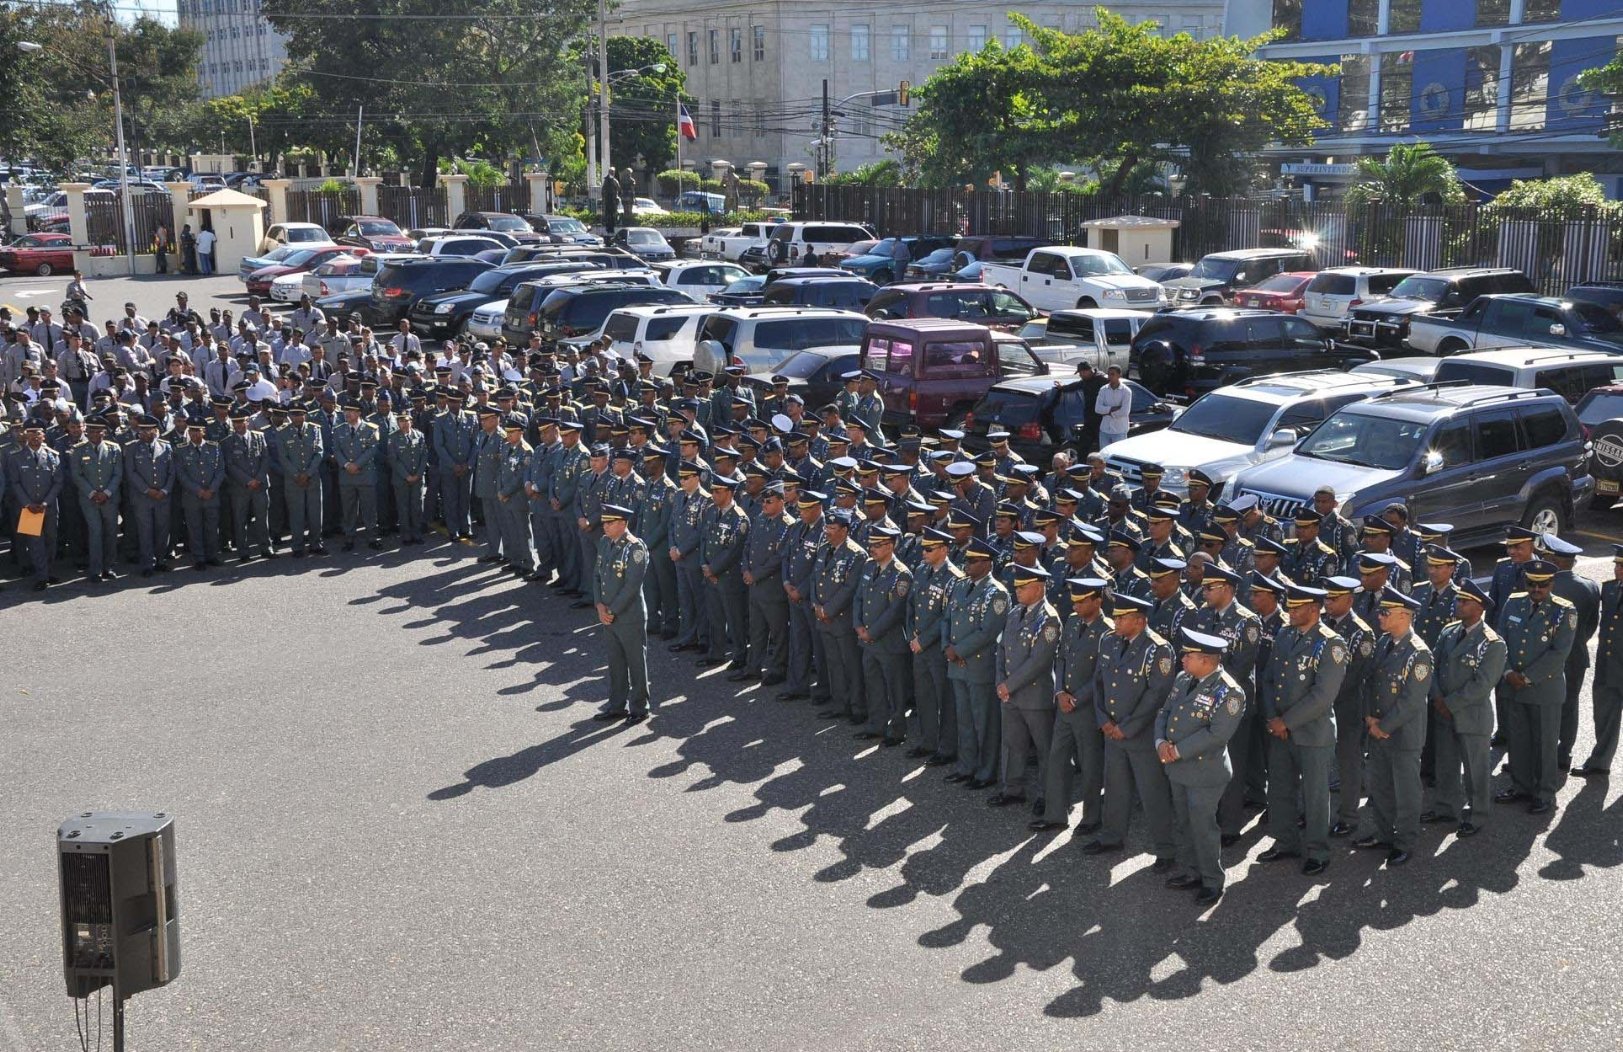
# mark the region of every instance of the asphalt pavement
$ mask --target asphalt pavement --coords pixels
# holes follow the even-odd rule
[[[0,877],[11,920],[0,928],[0,1052],[75,1048],[74,1012],[62,986],[54,830],[65,817],[92,808],[171,811],[176,816],[183,960],[177,981],[129,1002],[129,1048],[259,1052],[366,1050],[668,1049],[1349,1048],[1617,1047],[1623,807],[1612,784],[1571,780],[1550,816],[1499,807],[1481,835],[1464,842],[1428,826],[1412,863],[1392,872],[1340,841],[1323,879],[1254,861],[1268,840],[1255,826],[1226,854],[1229,893],[1205,913],[1148,871],[1149,856],[1087,858],[1072,839],[1030,836],[1023,815],[993,808],[895,751],[852,740],[850,729],[654,649],[655,719],[638,727],[591,723],[607,685],[589,613],[475,562],[478,550],[440,543],[425,551],[289,560],[105,586],[67,585],[38,598],[9,585],[0,594],[9,661],[0,713]],[[133,298],[144,313],[167,308],[175,288],[229,288],[235,281],[114,280],[93,284],[99,309]],[[1604,580],[1623,513],[1584,516],[1574,536],[1590,549],[1579,570]],[[39,285],[59,301],[62,280],[1,280],[0,303]],[[1593,733],[1586,709],[1576,755],[1585,756]]]

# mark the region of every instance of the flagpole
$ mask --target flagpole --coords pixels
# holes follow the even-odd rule
[[[681,173],[682,169],[681,160],[682,149],[681,144],[683,136],[681,115],[682,111],[682,103],[680,97],[680,91],[678,91],[675,103],[675,111],[677,134],[675,142],[675,169],[678,174],[677,183],[678,190],[676,203],[679,207],[681,201],[682,187]]]

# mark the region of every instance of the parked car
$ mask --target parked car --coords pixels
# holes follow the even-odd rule
[[[1500,538],[1507,523],[1519,523],[1540,533],[1567,529],[1577,506],[1589,500],[1595,489],[1582,428],[1571,406],[1557,394],[1508,387],[1440,384],[1404,389],[1345,405],[1299,443],[1289,455],[1240,473],[1233,487],[1236,494],[1254,494],[1268,513],[1284,519],[1310,503],[1319,485],[1333,486],[1341,513],[1354,522],[1378,514],[1392,501],[1404,501],[1413,521],[1453,523],[1450,545],[1456,549]]]
[[[690,365],[693,359],[701,322],[715,310],[714,306],[686,303],[682,304],[642,304],[615,308],[606,318],[602,327],[602,335],[610,339],[610,351],[626,360],[640,353],[652,359],[654,372],[665,377]]]
[[[631,253],[619,248],[594,248],[579,246],[545,245],[529,245],[508,249],[502,260],[503,265],[525,262],[569,262],[594,265],[608,269],[640,270],[647,268],[647,262]]]
[[[339,274],[358,273],[361,257],[341,252],[339,254],[313,268],[293,270],[275,277],[270,282],[269,299],[274,302],[298,303],[306,293],[306,278],[316,278],[319,272],[326,272],[329,277]],[[325,293],[311,294],[313,299]]]
[[[1623,323],[1606,308],[1592,303],[1521,294],[1497,294],[1478,297],[1455,316],[1420,314],[1412,315],[1405,343],[1410,350],[1444,357],[1470,350],[1515,346],[1540,346],[1623,350]]]
[[[1055,452],[1066,448],[1076,455],[1082,450],[1087,418],[1086,395],[1082,381],[1074,378],[1057,383],[1053,377],[1041,376],[999,382],[973,406],[960,423],[965,432],[964,445],[975,453],[991,447],[986,434],[995,428],[1010,432],[1009,447],[1029,463],[1047,466]],[[1181,410],[1161,399],[1137,382],[1123,381],[1132,396],[1129,418],[1129,437],[1158,432],[1174,423]]]
[[[1603,511],[1612,509],[1623,492],[1623,384],[1609,384],[1590,390],[1575,407],[1575,412],[1592,446],[1589,469],[1597,483],[1590,505],[1593,510]]]
[[[367,251],[328,244],[321,246],[301,249],[275,263],[251,272],[245,280],[246,291],[251,295],[269,296],[271,289],[271,284],[274,279],[285,275],[302,274],[347,253],[352,254]]]
[[[1031,235],[976,235],[960,237],[954,246],[955,257],[964,260],[957,269],[977,261],[1016,263],[1024,260],[1032,250],[1050,244],[1049,239]]]
[[[599,331],[612,310],[626,306],[649,304],[690,304],[682,293],[659,285],[635,284],[624,281],[606,281],[599,283],[575,284],[557,288],[548,294],[538,307],[539,327],[545,337],[553,341],[578,341]]]
[[[1298,314],[1322,328],[1340,334],[1345,331],[1345,322],[1350,310],[1388,297],[1399,283],[1417,271],[1405,268],[1337,267],[1321,271],[1309,282],[1304,294],[1304,302]]]
[[[372,283],[381,269],[388,264],[401,259],[418,258],[414,253],[372,253],[358,258],[348,254],[333,259],[302,276],[302,292],[316,299],[351,289],[363,289],[369,293]],[[347,259],[354,262],[343,262]]]
[[[769,307],[725,307],[704,318],[694,356],[694,368],[716,374],[731,364],[742,364],[750,372],[771,371],[794,353],[813,347],[859,347],[869,322],[862,314],[825,308]]]
[[[829,403],[844,389],[844,375],[860,368],[860,355],[858,346],[835,346],[831,347],[812,347],[795,353],[769,370],[747,374],[742,380],[755,390],[758,400],[772,391],[774,374],[787,377],[789,393],[799,394],[809,412]]]
[[[908,263],[901,280],[911,283],[918,283],[936,280],[947,280],[958,267],[953,264],[958,252],[954,247],[941,247]]]
[[[1406,347],[1410,317],[1423,313],[1446,316],[1458,313],[1480,295],[1507,293],[1536,293],[1531,283],[1521,271],[1505,268],[1460,267],[1443,269],[1410,275],[1397,284],[1385,300],[1352,308],[1347,315],[1346,339],[1381,350]]]
[[[1415,357],[1387,358],[1363,363],[1350,368],[1349,373],[1364,375],[1379,375],[1403,377],[1423,383],[1433,382],[1442,360],[1431,356],[1413,356]]]
[[[1284,272],[1235,294],[1235,304],[1240,307],[1268,309],[1288,314],[1297,314],[1303,306],[1305,289],[1315,276],[1312,272]]]
[[[761,304],[771,306],[813,306],[862,312],[880,288],[870,281],[855,277],[811,276],[786,278],[768,283],[762,290]]]
[[[625,249],[647,262],[672,261],[676,259],[676,252],[660,232],[650,227],[627,227],[616,230],[613,236],[612,243]]]
[[[250,274],[267,267],[278,265],[301,253],[307,252],[319,247],[339,248],[330,242],[311,244],[291,244],[278,246],[266,254],[244,258],[239,263],[238,276],[240,280],[246,283]]]
[[[540,243],[545,239],[532,228],[526,220],[514,213],[469,211],[458,215],[452,224],[452,231],[483,231],[504,234],[522,244]]]
[[[1170,303],[1176,306],[1219,306],[1233,303],[1238,292],[1256,285],[1282,272],[1318,271],[1319,265],[1313,252],[1290,248],[1255,248],[1212,253],[1202,257],[1185,277],[1162,281]]]
[[[765,271],[769,265],[767,257],[767,245],[749,245],[739,255],[738,262],[747,269],[757,273]]]
[[[1143,264],[1134,268],[1135,273],[1164,285],[1168,282],[1180,278],[1187,277],[1194,267],[1195,263],[1162,263],[1158,264]]]
[[[1037,310],[1019,295],[1004,289],[982,284],[946,283],[905,283],[890,286],[878,291],[868,303],[864,313],[877,320],[897,320],[905,318],[935,317],[972,322],[1005,331],[1015,331],[1037,316]]]
[[[571,216],[548,214],[523,213],[521,217],[527,222],[543,242],[554,244],[567,244],[591,247],[602,247],[602,239],[591,232],[581,220]]]
[[[318,244],[329,244],[334,241],[325,228],[316,223],[298,222],[274,223],[267,229],[258,247],[260,255],[266,255],[279,246],[292,245],[312,246]]]
[[[1615,315],[1623,316],[1623,281],[1593,280],[1570,287],[1563,298],[1591,303],[1604,307]]]
[[[766,248],[767,259],[774,265],[792,264],[814,251],[820,261],[829,251],[843,251],[855,242],[875,237],[873,232],[865,227],[854,223],[825,222],[786,222],[773,225]]]
[[[1125,374],[1128,369],[1132,339],[1147,321],[1155,316],[1154,312],[1112,308],[1056,311],[1046,319],[1035,319],[1018,333],[1038,357],[1046,362],[1074,367],[1085,361],[1101,372],[1113,364],[1120,366]]]
[[[22,235],[0,248],[0,269],[8,273],[46,276],[59,272],[70,272],[74,269],[73,240],[70,234],[43,232]]]
[[[1108,306],[1153,308],[1165,303],[1162,287],[1155,282],[1137,275],[1116,255],[1102,250],[1059,246],[1033,250],[1019,266],[993,262],[982,262],[981,281],[1014,291],[1038,310],[1081,309]]]
[[[697,303],[708,303],[712,295],[720,292],[733,282],[750,276],[743,268],[735,264],[709,259],[657,264],[653,268],[660,278],[662,284],[679,290]]]
[[[1304,435],[1344,405],[1381,393],[1416,385],[1416,380],[1325,370],[1310,370],[1248,379],[1208,393],[1195,400],[1166,431],[1148,437],[1131,436],[1101,449],[1109,467],[1133,485],[1141,484],[1146,463],[1163,466],[1162,487],[1171,492],[1186,494],[1189,472],[1198,468],[1212,479],[1217,491],[1240,471],[1286,455]]]
[[[726,213],[726,199],[724,194],[698,191],[694,190],[681,192],[677,199],[677,208],[681,211],[707,212],[718,216]]]
[[[417,242],[416,251],[425,256],[473,256],[486,251],[502,251],[504,256],[509,247],[491,237],[482,235],[474,236],[462,236],[451,234],[425,238]]]
[[[707,251],[714,242],[714,253],[723,259],[739,263],[744,250],[754,247],[764,250],[773,224],[753,221],[741,223],[738,227],[715,230],[705,239]]]
[[[407,258],[387,265],[380,270],[372,286],[371,315],[374,325],[395,327],[418,299],[437,292],[465,288],[478,275],[491,268],[491,264],[463,257],[446,256],[431,258]]]
[[[1548,389],[1575,405],[1592,388],[1623,382],[1623,351],[1575,350],[1523,347],[1471,352],[1442,359],[1435,374],[1436,381],[1464,381],[1475,384],[1509,386],[1528,389]]]
[[[1016,336],[1000,340],[992,329],[971,323],[934,318],[871,322],[862,344],[862,368],[877,375],[886,424],[914,423],[923,428],[940,428],[961,420],[986,392],[1003,380],[1034,376],[1052,377],[1057,371],[1038,359]]]
[[[448,227],[438,226],[431,226],[419,228],[412,228],[405,231],[407,237],[413,242],[414,246],[419,242],[425,239],[449,235],[454,232]]]
[[[641,216],[649,216],[670,215],[669,211],[650,198],[646,197],[635,197],[633,201],[632,215]]]
[[[822,265],[838,267],[849,260],[868,254],[874,247],[880,243],[880,239],[872,238],[855,242],[839,250],[830,250],[822,255],[821,259]]]
[[[342,245],[351,245],[368,249],[375,252],[394,252],[411,251],[415,243],[391,220],[377,216],[354,216],[340,218],[332,227],[337,232],[333,240]]]
[[[939,249],[951,248],[954,238],[945,236],[916,236],[912,237],[890,237],[877,241],[862,254],[849,257],[840,263],[841,268],[864,277],[878,285],[890,284],[904,274],[909,263]]]
[[[765,275],[748,275],[730,283],[720,291],[710,294],[709,301],[721,306],[753,306],[760,305],[766,280]]]
[[[432,293],[418,298],[409,309],[408,316],[412,329],[421,336],[439,339],[451,338],[460,333],[476,309],[499,299],[506,299],[515,287],[525,281],[537,278],[549,272],[548,264],[518,264],[510,266],[498,266],[475,275],[465,288]]]
[[[364,324],[375,325],[377,321],[372,309],[372,291],[369,285],[365,287],[345,289],[323,297],[314,301],[314,305],[320,309],[325,316],[347,318],[353,315],[358,315]]]
[[[1344,368],[1379,356],[1367,349],[1336,344],[1315,326],[1299,318],[1268,311],[1205,307],[1159,314],[1145,323],[1133,339],[1129,367],[1133,376],[1157,393],[1193,396],[1249,376],[1301,370],[1305,368]]]

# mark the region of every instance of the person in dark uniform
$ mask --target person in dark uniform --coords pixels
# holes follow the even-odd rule
[[[1433,808],[1420,816],[1423,823],[1457,821],[1457,835],[1468,838],[1478,832],[1492,804],[1490,739],[1492,730],[1494,688],[1502,678],[1507,658],[1505,642],[1484,620],[1488,596],[1469,578],[1460,585],[1454,601],[1459,618],[1441,629],[1434,650],[1435,674],[1429,700],[1436,718],[1431,730],[1438,735],[1435,759],[1436,789]],[[1460,784],[1463,765],[1464,787]]]
[[[1071,794],[1075,777],[1080,774],[1082,814],[1076,831],[1078,835],[1096,832],[1101,822],[1103,771],[1103,741],[1095,710],[1097,660],[1102,639],[1115,628],[1113,622],[1102,614],[1107,582],[1099,577],[1085,576],[1068,579],[1068,592],[1074,612],[1062,629],[1055,679],[1055,714],[1046,766],[1043,813],[1029,824],[1034,832],[1052,832],[1066,827],[1072,806]]]
[[[1425,713],[1432,684],[1433,654],[1412,627],[1418,602],[1389,584],[1381,593],[1378,609],[1382,635],[1375,648],[1364,696],[1364,722],[1370,741],[1366,771],[1370,808],[1363,836],[1354,842],[1357,848],[1386,848],[1386,866],[1393,867],[1406,864],[1419,836],[1422,789],[1419,766],[1425,731]]]
[[[1001,729],[996,692],[996,642],[1005,622],[1010,603],[1009,595],[992,572],[997,552],[986,540],[973,537],[963,549],[965,575],[950,600],[949,615],[942,620],[943,653],[948,663],[948,678],[953,687],[959,736],[956,767],[946,780],[977,791],[994,785],[999,760]]]
[[[1579,702],[1590,665],[1589,643],[1598,629],[1600,589],[1595,582],[1574,572],[1576,560],[1582,553],[1582,548],[1551,533],[1542,534],[1535,546],[1542,556],[1555,565],[1557,572],[1552,585],[1552,594],[1571,603],[1578,614],[1577,627],[1565,669],[1566,696],[1563,704],[1556,766],[1563,772],[1571,767],[1572,753],[1579,722]]]
[[[1505,708],[1510,723],[1505,727],[1513,786],[1496,794],[1495,802],[1508,803],[1527,801],[1529,814],[1549,813],[1563,773],[1556,766],[1561,714],[1565,698],[1565,668],[1577,631],[1578,613],[1571,603],[1551,592],[1557,568],[1547,561],[1535,559],[1520,566],[1525,590],[1510,595],[1500,624],[1508,655],[1502,682],[1508,689]]]
[[[831,706],[819,713],[819,718],[833,719],[844,718],[854,725],[866,720],[866,710],[862,703],[861,657],[852,617],[852,607],[866,554],[850,538],[855,516],[847,509],[833,509],[823,516],[824,542],[814,561],[810,599],[818,630],[822,635],[821,652],[824,663],[817,669],[819,678],[828,685]]]
[[[894,554],[900,531],[888,523],[872,527],[865,540],[870,555],[862,569],[853,602],[853,623],[862,654],[861,680],[868,710],[868,724],[855,737],[880,741],[888,748],[903,743],[907,702],[910,692],[910,672],[905,622],[914,575]]]
[[[928,766],[942,766],[955,759],[957,744],[956,708],[942,646],[942,625],[954,594],[965,575],[947,556],[952,537],[940,530],[924,527],[919,541],[920,561],[914,572],[914,581],[904,630],[912,656],[914,700],[909,718],[908,736],[915,744],[908,754],[911,758],[924,759]]]
[[[607,502],[601,508],[602,531],[591,593],[608,651],[609,691],[605,707],[592,718],[600,723],[623,719],[630,724],[647,719],[650,695],[647,667],[647,617],[643,587],[648,565],[648,547],[629,530],[634,509]]]
[[[707,657],[699,662],[701,668],[726,664],[729,671],[741,671],[748,666],[747,590],[742,578],[740,566],[747,544],[750,521],[734,498],[739,482],[717,473],[710,482],[713,504],[704,511],[703,538],[700,554],[709,618],[710,645]]]
[[[1614,578],[1602,586],[1600,603],[1597,653],[1592,690],[1592,707],[1595,730],[1595,743],[1592,751],[1582,766],[1573,769],[1572,774],[1586,778],[1606,778],[1618,744],[1620,720],[1623,715],[1623,545],[1614,545]]]
[[[1033,751],[1038,763],[1036,789],[1042,792],[1052,734],[1053,714],[1055,706],[1053,668],[1061,631],[1061,619],[1046,599],[1050,573],[1040,565],[1017,567],[1012,579],[1014,599],[1004,623],[997,652],[995,693],[1000,702],[1003,749],[1001,789],[987,800],[992,807],[1025,802],[1026,767]],[[1045,802],[1039,797],[1033,805],[1035,814],[1042,814]]]
[[[1336,780],[1340,792],[1337,818],[1330,830],[1331,837],[1348,836],[1357,828],[1359,810],[1363,793],[1365,733],[1364,714],[1364,685],[1369,675],[1374,653],[1375,634],[1369,625],[1353,611],[1354,598],[1360,586],[1354,578],[1338,576],[1321,579],[1319,584],[1325,591],[1325,619],[1331,630],[1347,644],[1349,664],[1334,703],[1336,739]]]

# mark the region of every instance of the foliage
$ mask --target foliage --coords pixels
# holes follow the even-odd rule
[[[669,166],[676,154],[678,97],[692,104],[693,98],[685,95],[685,73],[663,42],[649,37],[615,36],[607,40],[608,67],[616,75],[609,89],[610,125],[610,161],[617,169],[629,166],[658,170]],[[662,64],[662,72],[651,69]]]
[[[491,187],[508,183],[508,174],[503,168],[483,159],[457,159],[442,160],[438,170],[443,173],[462,174],[468,176],[468,185],[478,187]]]
[[[262,11],[273,27],[288,36],[289,82],[308,86],[314,92],[310,107],[298,120],[306,142],[344,156],[353,150],[357,109],[363,110],[362,164],[386,144],[399,156],[419,159],[419,184],[432,186],[441,157],[477,155],[503,157],[522,152],[549,160],[566,154],[575,141],[585,80],[568,42],[580,37],[595,6],[588,0],[563,0],[540,7],[518,0],[262,0]]]
[[[914,90],[920,104],[901,131],[885,137],[911,176],[924,185],[983,184],[998,173],[1022,191],[1035,167],[1071,158],[1112,173],[1103,190],[1115,197],[1146,163],[1173,159],[1184,168],[1187,193],[1228,194],[1247,185],[1253,175],[1248,157],[1270,142],[1307,144],[1324,122],[1298,80],[1334,71],[1325,65],[1257,59],[1255,50],[1278,36],[1197,40],[1185,33],[1163,38],[1151,22],[1132,24],[1102,8],[1095,10],[1099,28],[1075,34],[1042,27],[1019,15],[1009,15],[1032,42],[1007,51],[994,38],[981,52],[962,55]]]
[[[1583,90],[1603,94],[1615,102],[1623,97],[1623,50],[1618,50],[1606,65],[1584,71],[1579,75],[1578,84]],[[1613,149],[1623,149],[1623,126],[1613,132],[1609,136]]]
[[[903,165],[894,159],[887,158],[860,167],[851,172],[831,174],[822,181],[829,185],[889,186],[890,187],[905,185]]]
[[[1356,180],[1346,189],[1345,198],[1350,205],[1361,206],[1373,201],[1385,202],[1401,211],[1411,210],[1424,203],[1454,204],[1465,200],[1464,188],[1452,163],[1434,151],[1427,142],[1393,144],[1385,157],[1361,156],[1356,163]]]
[[[667,169],[657,173],[655,180],[661,193],[668,197],[673,197],[683,191],[700,189],[701,178],[697,173],[683,170]]]
[[[1545,210],[1573,211],[1585,206],[1602,207],[1611,206],[1600,183],[1592,174],[1586,172],[1569,176],[1538,180],[1514,180],[1509,188],[1497,196],[1488,207],[1492,209],[1526,208]]]
[[[276,166],[270,162],[284,155],[292,156],[307,139],[299,122],[313,113],[318,101],[309,85],[285,77],[235,95],[218,97],[193,104],[176,118],[186,141],[214,149],[223,144],[225,152],[263,159],[262,168],[269,170]]]
[[[763,181],[741,178],[738,183],[738,187],[741,203],[748,207],[759,205],[771,192],[771,188]]]
[[[319,192],[327,193],[338,192],[343,192],[351,188],[352,185],[346,181],[335,178],[327,178],[315,188]]]

